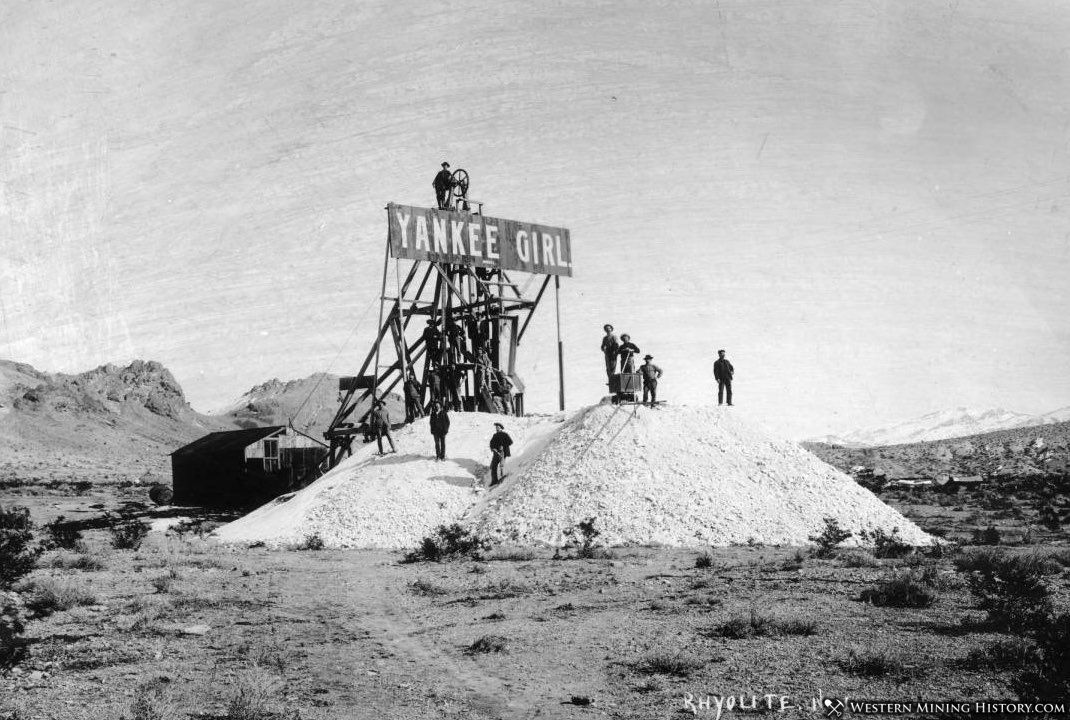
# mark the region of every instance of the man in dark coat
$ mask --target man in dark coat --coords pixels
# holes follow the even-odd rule
[[[436,456],[437,460],[446,460],[446,448],[445,441],[450,425],[450,421],[448,412],[439,401],[434,401],[432,405],[429,418],[430,426],[430,430],[434,440]]]
[[[630,340],[630,335],[626,334],[620,335],[621,343],[618,349],[618,354],[620,358],[621,368],[621,373],[635,373],[634,362],[636,356],[640,353],[640,349]]]
[[[616,373],[617,357],[620,344],[613,332],[613,325],[607,324],[604,327],[605,335],[602,340],[601,345],[601,349],[604,355],[607,377],[608,380]]]
[[[491,485],[492,487],[500,483],[505,474],[501,472],[501,466],[505,459],[510,457],[510,448],[512,443],[512,439],[505,431],[503,423],[495,423],[496,432],[492,437],[490,441],[490,448],[493,454],[490,468],[491,472]]]
[[[442,169],[437,173],[433,181],[433,186],[435,190],[438,207],[440,209],[449,209],[450,193],[453,187],[453,183],[449,163],[444,161],[441,165]]]
[[[662,374],[662,370],[657,366],[652,363],[653,356],[648,354],[644,358],[644,363],[640,368],[640,372],[643,378],[643,402],[647,403],[649,396],[649,406],[653,408],[657,402],[657,389],[658,379]]]
[[[715,378],[718,383],[718,404],[723,405],[725,393],[727,395],[727,405],[732,407],[732,381],[734,373],[734,369],[730,361],[725,358],[725,350],[722,349],[718,351],[719,359],[714,363],[713,370]]]
[[[391,448],[391,453],[396,453],[396,449],[390,433],[390,420],[388,411],[383,401],[377,399],[374,403],[369,419],[369,426],[376,438],[380,456],[384,454],[382,440],[384,436],[387,439]]]
[[[410,369],[408,377],[405,383],[406,415],[406,422],[411,423],[417,418],[423,417],[424,413],[422,402],[422,394],[419,382],[416,377],[414,372]]]
[[[438,327],[438,320],[434,318],[427,320],[426,326],[422,334],[422,338],[425,343],[428,362],[435,366],[441,362],[441,354],[442,334]]]

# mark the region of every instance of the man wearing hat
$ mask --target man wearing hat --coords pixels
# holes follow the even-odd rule
[[[390,433],[390,420],[388,411],[383,401],[379,399],[375,399],[369,419],[369,426],[376,438],[380,456],[384,454],[382,440],[385,436],[391,448],[391,452],[396,454],[396,449]]]
[[[621,342],[617,351],[620,358],[621,373],[635,373],[634,367],[635,357],[640,351],[639,347],[631,342],[630,335],[625,333],[620,336]]]
[[[510,447],[512,443],[512,439],[505,431],[503,423],[494,423],[496,430],[490,441],[490,448],[493,454],[490,468],[491,474],[491,488],[501,482],[504,476],[501,472],[501,465],[510,455]]]
[[[449,430],[450,422],[448,411],[443,406],[440,401],[436,400],[432,403],[430,415],[430,430],[433,436],[437,460],[446,460],[446,436]]]
[[[644,364],[640,366],[640,372],[643,378],[643,404],[647,403],[649,396],[649,407],[654,408],[657,402],[656,396],[658,380],[662,374],[662,370],[657,366],[652,363],[653,355],[647,354],[644,358]]]
[[[724,399],[725,392],[727,395],[727,402],[728,406],[732,406],[732,381],[734,373],[734,369],[730,361],[725,358],[725,349],[718,350],[719,359],[714,364],[713,369],[715,378],[718,383],[718,404],[722,406]]]
[[[438,327],[438,322],[437,318],[432,318],[427,320],[426,327],[422,333],[422,337],[425,343],[428,362],[435,366],[440,363],[440,348],[442,340],[442,334]]]
[[[619,351],[620,344],[614,332],[614,328],[610,323],[603,326],[605,333],[601,343],[601,349],[604,355],[607,377],[610,381],[616,372],[618,349]]]
[[[453,186],[452,176],[449,170],[450,166],[448,162],[441,163],[442,168],[436,175],[433,182],[439,209],[450,209],[450,192]]]

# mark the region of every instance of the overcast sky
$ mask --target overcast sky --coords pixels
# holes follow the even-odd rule
[[[447,3],[185,2],[11,0],[0,9],[0,355],[53,371],[80,371],[104,363],[151,357],[171,368],[198,410],[218,406],[267,378],[356,372],[372,335],[389,201],[430,206],[432,177],[442,159],[467,170],[488,214],[569,227],[576,271],[562,291],[569,405],[593,402],[603,393],[600,325],[612,321],[665,369],[662,394],[675,403],[708,401],[716,348],[725,347],[736,366],[739,407],[791,437],[873,426],[960,404],[1039,413],[1070,404],[1070,224],[1070,8],[1060,2],[722,2]],[[556,365],[552,305],[540,309],[519,368],[529,387],[528,409],[556,407]]]

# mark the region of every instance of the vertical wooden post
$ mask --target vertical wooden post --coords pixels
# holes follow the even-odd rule
[[[565,411],[565,396],[563,354],[563,344],[561,334],[560,311],[560,301],[559,297],[560,283],[560,276],[554,275],[555,289],[555,302],[557,333],[558,355],[559,383],[559,410]]]
[[[387,281],[389,264],[391,252],[390,243],[388,234],[384,256],[384,263],[383,276],[380,296],[379,329],[383,329],[383,317],[386,298],[385,297],[385,290]],[[382,337],[382,333],[379,339],[376,343],[375,352],[375,366],[373,371],[374,381],[372,392],[373,399],[378,397],[377,392],[379,380],[380,360],[380,350]],[[389,226],[389,206],[387,210],[388,216],[388,228]]]

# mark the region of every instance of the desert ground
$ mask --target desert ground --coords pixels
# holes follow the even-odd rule
[[[891,493],[881,496],[924,529],[955,542],[934,549],[910,551],[889,546],[872,550],[736,546],[702,550],[649,547],[605,548],[597,541],[555,552],[499,547],[438,562],[408,562],[401,551],[316,549],[315,539],[286,548],[222,546],[205,533],[229,518],[154,508],[139,485],[23,481],[7,477],[3,504],[27,507],[43,541],[46,525],[60,515],[83,528],[74,549],[48,549],[21,583],[29,607],[24,658],[0,680],[0,718],[229,718],[672,718],[691,714],[685,698],[712,702],[700,714],[756,713],[780,717],[820,717],[822,698],[964,699],[1017,698],[1033,646],[1021,631],[991,624],[970,584],[978,554],[993,550],[1040,559],[1038,571],[1056,614],[1070,604],[1070,535],[1039,522],[1040,507],[1067,503],[1066,495],[1018,489],[997,501],[992,490],[945,495],[927,491]],[[134,518],[154,526],[137,549],[116,549],[111,528]],[[906,597],[871,592],[894,577],[908,580]]]

